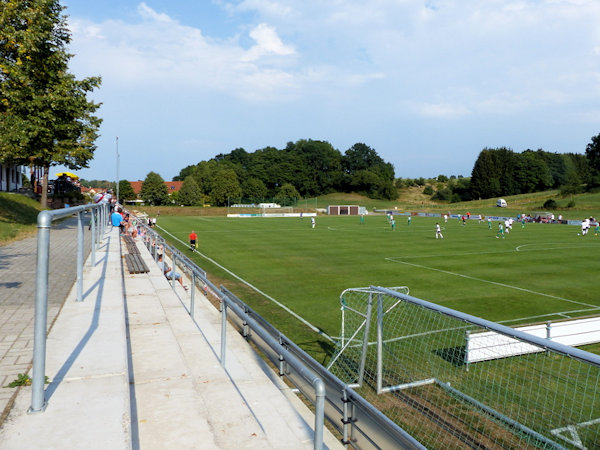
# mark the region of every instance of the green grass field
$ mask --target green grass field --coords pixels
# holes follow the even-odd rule
[[[223,283],[278,328],[324,364],[331,355],[332,344],[273,302],[282,303],[315,327],[334,338],[340,334],[340,293],[347,288],[377,285],[386,287],[407,285],[413,296],[494,321],[511,325],[600,314],[600,298],[597,289],[598,283],[600,239],[593,231],[586,236],[578,236],[579,227],[563,225],[527,224],[523,230],[517,222],[504,240],[496,238],[497,222],[489,230],[487,224],[472,220],[464,227],[454,218],[442,224],[444,239],[436,240],[434,229],[437,219],[414,217],[409,227],[406,216],[397,216],[394,232],[384,216],[368,215],[363,225],[357,217],[318,217],[316,229],[311,229],[309,218],[245,218],[166,216],[160,215],[159,225],[173,235],[162,234],[185,251],[189,233],[193,228],[199,236],[199,252],[192,257],[218,283]],[[256,292],[213,263],[225,268],[269,297]],[[592,351],[600,351],[600,345],[586,348]]]

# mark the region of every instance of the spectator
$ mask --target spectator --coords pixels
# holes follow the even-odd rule
[[[158,257],[158,265],[160,269],[161,269],[168,280],[172,280],[173,276],[187,292],[188,287],[184,285],[182,279],[181,274],[176,272],[163,261],[163,254],[159,252]]]

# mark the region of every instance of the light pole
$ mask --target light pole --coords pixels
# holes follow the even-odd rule
[[[116,138],[116,189],[116,201],[119,202],[119,158],[120,158],[119,154],[118,141],[118,135]]]

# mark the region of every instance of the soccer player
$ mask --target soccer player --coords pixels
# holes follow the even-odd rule
[[[191,252],[195,251],[197,238],[197,235],[193,229],[189,236],[190,248]]]
[[[439,223],[436,223],[436,239],[440,238],[443,239],[443,237]]]
[[[488,216],[487,221],[488,225],[488,229],[490,229],[491,230],[492,228],[492,224],[491,217]]]
[[[500,221],[498,231],[496,238],[498,238],[502,237],[503,240],[504,238],[504,231],[502,223]]]
[[[314,217],[311,217],[311,227],[314,229],[316,225],[316,222]]]
[[[395,229],[395,220],[393,216],[391,216],[391,223],[390,221],[392,230],[393,232]]]
[[[409,215],[407,220],[407,224],[410,226],[411,225],[412,217],[413,216]]]

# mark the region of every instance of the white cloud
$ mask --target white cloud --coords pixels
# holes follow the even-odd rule
[[[292,46],[286,45],[281,41],[274,28],[263,23],[261,23],[250,31],[249,35],[257,43],[247,51],[243,58],[246,61],[254,61],[265,55],[275,55],[284,56],[296,54]]]
[[[71,26],[74,36],[75,70],[84,73],[100,73],[107,83],[126,86],[147,87],[162,85],[164,89],[218,90],[244,97],[249,93],[251,98],[272,97],[280,94],[294,84],[290,81],[295,75],[287,72],[287,59],[295,54],[293,46],[285,44],[277,34],[275,28],[263,23],[253,28],[248,34],[256,44],[247,50],[243,48],[236,37],[226,40],[212,39],[203,35],[200,29],[184,25],[172,19],[168,15],[157,13],[142,2],[137,9],[141,22],[127,23],[121,20],[111,20],[100,23],[72,19]]]

